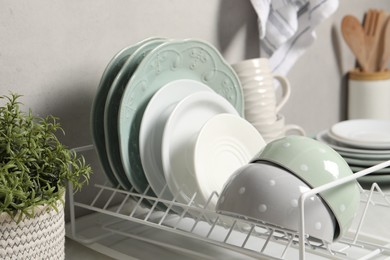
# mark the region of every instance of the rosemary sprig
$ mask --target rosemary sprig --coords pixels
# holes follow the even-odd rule
[[[92,171],[90,166],[86,164],[84,158],[78,155],[60,143],[56,136],[57,131],[64,132],[55,116],[48,116],[44,118],[34,116],[31,110],[27,113],[22,112],[20,108],[19,95],[13,93],[9,96],[0,96],[7,103],[0,108],[0,213],[6,212],[18,222],[25,216],[31,217],[32,208],[38,205],[46,204],[50,207],[56,209],[56,203],[62,196],[65,189],[66,182],[70,181],[77,190],[87,183]]]

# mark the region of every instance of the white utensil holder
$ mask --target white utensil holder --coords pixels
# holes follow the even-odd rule
[[[390,71],[367,73],[354,70],[349,73],[348,82],[348,106],[347,111],[348,115],[348,119],[375,119],[390,120]]]

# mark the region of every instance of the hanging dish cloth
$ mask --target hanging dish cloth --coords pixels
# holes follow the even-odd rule
[[[334,13],[338,6],[338,0],[250,0],[258,16],[258,21],[260,41],[260,56],[269,58],[271,67],[274,73],[286,75],[296,61],[313,42],[316,37],[314,29],[320,23]]]

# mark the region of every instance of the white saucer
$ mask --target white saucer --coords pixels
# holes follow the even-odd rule
[[[200,131],[195,144],[194,153],[194,170],[197,187],[199,194],[196,201],[201,205],[205,205],[210,197],[207,207],[214,211],[219,198],[213,192],[221,193],[224,185],[231,175],[240,167],[247,164],[266,144],[263,138],[256,128],[243,118],[229,114],[219,114],[207,121]]]
[[[193,170],[193,148],[199,131],[208,120],[217,114],[226,113],[232,114],[238,116],[238,112],[226,99],[215,93],[210,92],[199,92],[188,96],[178,103],[170,115],[166,123],[163,134],[162,143],[162,162],[165,179],[171,192],[179,202],[186,204],[191,203],[192,197],[198,193],[196,179]]]
[[[358,154],[379,155],[381,156],[390,155],[390,150],[384,149],[366,149],[362,148],[352,147],[345,145],[345,144],[333,139],[329,134],[329,130],[324,130],[317,134],[316,137],[317,140],[322,142],[328,145],[337,151],[352,153]]]
[[[151,187],[157,196],[167,200],[172,200],[173,196],[168,188],[163,189],[167,185],[164,175],[161,154],[161,145],[164,127],[167,120],[170,114],[178,102],[187,96],[193,93],[203,91],[214,92],[210,87],[198,81],[183,79],[173,81],[167,84],[155,93],[149,102],[144,112],[140,128],[139,138],[140,156],[145,175]]]
[[[383,120],[367,119],[358,119],[356,120],[349,120],[340,122],[332,126],[330,130],[329,135],[333,138],[338,141],[352,146],[365,148],[376,149],[390,149],[390,121]]]

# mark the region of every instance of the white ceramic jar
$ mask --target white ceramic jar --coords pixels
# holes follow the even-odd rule
[[[370,73],[366,73],[358,71],[352,71],[349,73],[348,88],[348,106],[347,111],[348,115],[348,119],[379,119],[390,120],[390,71]]]

